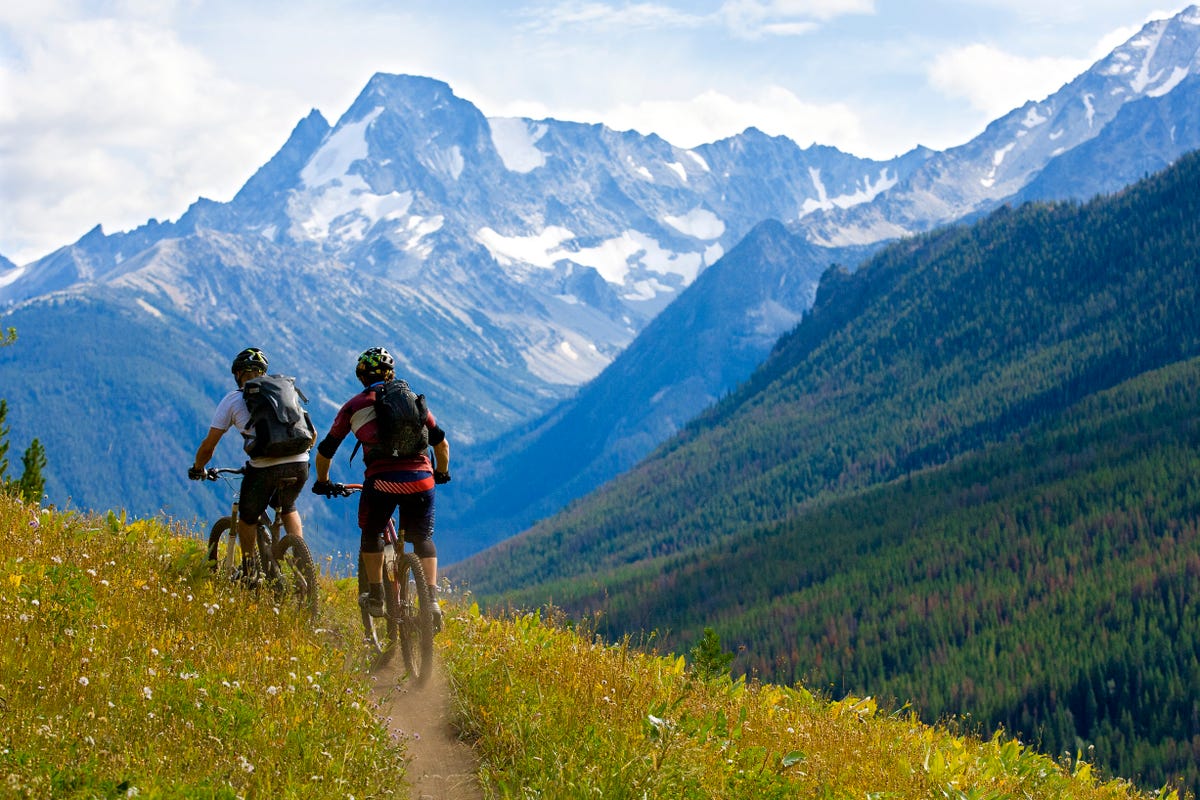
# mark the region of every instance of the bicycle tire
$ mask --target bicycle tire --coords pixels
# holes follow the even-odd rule
[[[240,568],[240,548],[236,529],[232,524],[231,517],[222,517],[213,524],[209,534],[207,556],[210,570],[215,575],[222,575],[231,580],[236,577],[236,573]]]
[[[433,670],[433,646],[432,595],[419,559],[413,552],[397,554],[397,580],[399,603],[397,619],[399,624],[400,643],[405,667],[409,676],[417,686],[423,686],[428,680]]]
[[[360,617],[364,631],[364,642],[373,651],[374,658],[370,669],[378,669],[388,664],[398,649],[399,628],[398,623],[398,600],[394,582],[390,577],[385,566],[383,578],[383,586],[386,614],[386,618],[373,618],[363,606],[359,605]],[[368,593],[369,585],[361,552],[358,557],[358,570],[357,575],[359,597]],[[386,638],[381,641],[379,633],[386,633]]]
[[[271,558],[277,574],[273,576],[268,572],[268,580],[274,579],[276,593],[285,600],[289,598],[294,600],[298,608],[312,618],[316,618],[318,611],[319,595],[316,567],[305,539],[287,534],[271,547]]]

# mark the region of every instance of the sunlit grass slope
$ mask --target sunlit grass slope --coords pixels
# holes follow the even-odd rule
[[[0,798],[406,798],[404,743],[377,715],[356,628],[352,581],[323,582],[323,613],[315,628],[292,612],[208,576],[199,541],[160,523],[47,512],[0,495]],[[485,795],[498,798],[1092,798],[1110,800],[1149,798],[1124,781],[1099,782],[1086,762],[1058,763],[1002,736],[982,741],[918,721],[910,713],[883,714],[869,697],[830,702],[799,687],[789,688],[698,676],[696,661],[644,652],[625,642],[614,645],[539,615],[488,619],[472,608],[453,606],[438,649],[451,676],[457,722],[481,755]]]
[[[731,680],[728,675],[701,679],[684,657],[653,655],[631,647],[628,641],[612,645],[536,614],[500,619],[484,617],[473,607],[457,617],[441,640],[465,734],[474,737],[482,759],[482,776],[499,797],[708,798],[1106,798],[1177,797],[1173,790],[1147,796],[1122,780],[1100,782],[1085,760],[1058,763],[1001,734],[983,741],[919,722],[910,712],[882,713],[871,698],[852,697],[833,703],[805,690]]]
[[[293,613],[208,576],[201,544],[152,522],[41,512],[0,494],[0,797],[33,798],[151,797],[156,798],[326,798],[408,796],[402,784],[404,748],[374,715],[364,670],[347,669],[347,654],[329,627],[315,632]]]

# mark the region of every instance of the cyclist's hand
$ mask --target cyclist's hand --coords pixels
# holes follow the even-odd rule
[[[434,476],[435,484],[444,484],[451,481],[451,476],[448,471],[444,472],[434,471]]]
[[[312,486],[312,492],[320,496],[331,497],[335,495],[335,484],[327,480],[318,480]]]
[[[207,474],[205,469],[193,466],[188,469],[187,473],[189,480],[206,480]]]

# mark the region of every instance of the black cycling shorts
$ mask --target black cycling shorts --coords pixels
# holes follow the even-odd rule
[[[363,552],[376,553],[383,551],[383,535],[388,521],[395,511],[399,510],[399,528],[404,532],[404,540],[413,545],[413,552],[421,558],[436,558],[436,548],[433,542],[435,493],[433,489],[407,494],[382,492],[374,488],[374,479],[368,478],[363,487],[360,497],[358,519],[361,532],[361,548]]]
[[[296,499],[308,479],[309,465],[307,461],[280,464],[268,467],[258,468],[247,465],[242,479],[239,504],[239,520],[249,524],[256,523],[269,505],[280,508],[282,513],[296,512]]]

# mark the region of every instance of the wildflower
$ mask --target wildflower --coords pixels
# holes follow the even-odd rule
[[[279,687],[272,685],[267,688],[267,694],[271,696],[275,696],[279,693],[280,689]]]
[[[244,755],[239,754],[239,765],[244,772],[248,773],[252,773],[255,769],[254,765],[247,760]]]
[[[85,676],[79,676],[78,682],[80,685],[85,687],[89,685],[89,679]]]
[[[40,527],[40,523],[38,519],[35,518],[29,521],[29,527],[36,529]]]
[[[149,700],[153,698],[153,693],[150,687],[144,686],[142,690],[142,693],[145,699]]]

